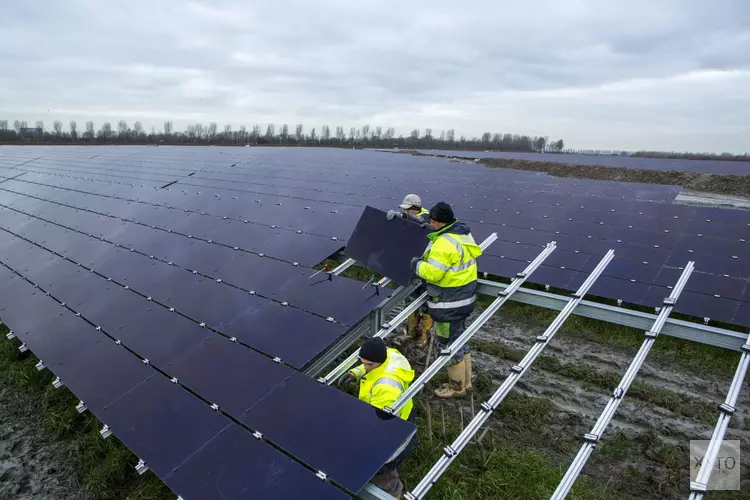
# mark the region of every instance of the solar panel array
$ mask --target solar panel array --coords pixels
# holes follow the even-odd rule
[[[366,204],[385,210],[397,207],[406,193],[419,193],[427,207],[442,199],[452,204],[458,217],[469,222],[477,242],[496,231],[499,238],[479,261],[480,271],[507,278],[521,271],[549,240],[559,246],[529,281],[567,290],[575,290],[610,247],[617,255],[591,290],[592,295],[658,308],[689,259],[697,268],[676,306],[676,312],[750,327],[749,253],[750,212],[674,205],[679,187],[556,178],[540,173],[499,170],[429,158],[340,149],[173,147],[1,147],[0,156],[0,272],[8,284],[0,295],[0,318],[121,439],[177,492],[191,491],[191,498],[215,498],[217,487],[234,489],[239,497],[310,497],[333,498],[347,494],[315,477],[319,470],[350,492],[358,491],[414,429],[403,420],[381,420],[365,405],[298,372],[319,357],[384,298],[373,289],[343,277],[312,276],[312,267],[344,247]],[[266,490],[257,489],[258,478],[275,477]],[[279,477],[264,464],[279,463]],[[218,469],[225,484],[216,486]]]
[[[512,152],[437,150],[418,150],[422,153],[461,158],[488,158],[509,159],[558,163],[565,163],[577,165],[601,165],[620,168],[637,169],[660,171],[677,171],[734,175],[750,175],[750,162],[737,161],[648,158],[624,156],[602,155],[568,154],[517,153]]]

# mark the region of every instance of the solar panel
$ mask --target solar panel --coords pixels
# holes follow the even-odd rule
[[[421,256],[429,242],[426,237],[427,231],[416,224],[400,218],[388,221],[384,212],[368,206],[364,210],[356,227],[350,238],[344,251],[346,255],[367,267],[403,285],[408,283],[413,275],[410,265],[411,258]]]
[[[322,408],[331,409],[343,404],[353,397],[304,376],[296,373],[242,416],[241,421],[264,434],[273,442],[311,466],[325,473],[350,491],[360,491],[379,468],[388,461],[391,453],[412,436],[415,431],[414,425],[399,418],[383,419],[377,416],[374,407],[361,403],[347,408],[347,412],[322,412]],[[319,440],[318,435],[331,436],[331,439]],[[294,401],[294,410],[288,404]]]

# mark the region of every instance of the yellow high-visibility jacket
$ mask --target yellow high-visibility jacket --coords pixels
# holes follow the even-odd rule
[[[428,235],[430,241],[420,261],[416,264],[415,273],[427,282],[427,292],[430,299],[427,304],[430,315],[435,321],[444,322],[466,318],[473,310],[476,299],[477,277],[477,258],[482,255],[482,250],[475,242],[467,224],[457,221],[441,230]]]
[[[386,361],[382,365],[367,373],[364,366],[360,365],[349,371],[360,380],[359,399],[380,409],[393,405],[413,380],[415,374],[406,358],[396,349],[388,348]],[[407,420],[413,407],[411,399],[398,414],[402,419]]]

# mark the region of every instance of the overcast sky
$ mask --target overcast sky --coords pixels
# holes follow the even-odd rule
[[[314,126],[391,126],[406,136],[410,128],[456,129],[456,135],[479,136],[483,131],[540,134],[564,139],[567,147],[750,152],[750,0],[656,0],[392,1],[360,2],[351,0],[238,2],[33,0],[3,2],[0,19],[0,119],[43,120],[48,129],[54,120],[94,121],[97,130],[103,121],[140,120],[147,129],[172,119],[177,130],[192,122],[240,125],[302,123],[307,131]]]

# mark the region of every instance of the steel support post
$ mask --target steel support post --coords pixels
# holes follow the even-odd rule
[[[664,299],[663,306],[656,320],[650,330],[645,332],[645,339],[607,404],[590,432],[584,435],[584,442],[575,458],[552,496],[550,500],[564,500],[578,477],[617,410],[628,390],[638,373],[679,297],[694,269],[694,262],[690,261],[684,269],[668,298]]]
[[[499,297],[479,315],[469,327],[451,344],[446,348],[442,349],[438,357],[407,390],[403,392],[396,402],[389,407],[383,409],[395,416],[410,399],[414,397],[440,370],[449,360],[454,352],[462,347],[502,306],[508,299],[543,262],[556,248],[556,242],[550,242],[540,254],[527,266],[525,270],[517,275],[506,289],[499,292]]]
[[[614,251],[610,250],[591,273],[551,324],[541,336],[537,337],[535,344],[527,353],[518,365],[512,367],[511,372],[498,390],[491,396],[489,400],[481,404],[477,414],[451,445],[446,447],[442,456],[414,489],[406,494],[405,498],[409,500],[417,500],[423,498],[429,490],[443,474],[458,455],[473,438],[490,417],[491,413],[497,408],[540,354],[575,308],[589,289],[604,270],[614,256]]]

